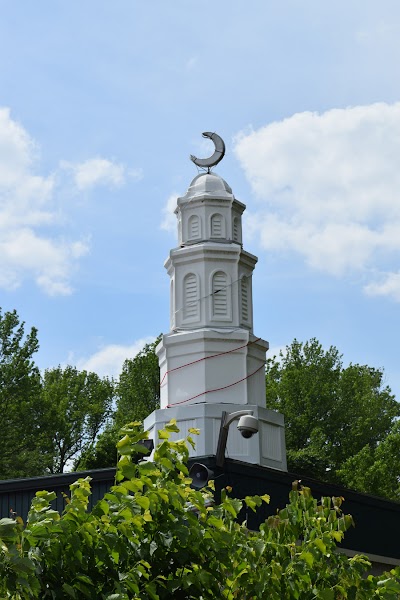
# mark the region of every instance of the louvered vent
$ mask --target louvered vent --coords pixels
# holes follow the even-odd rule
[[[243,277],[241,280],[241,300],[242,318],[244,321],[248,321],[249,317],[248,294],[248,281],[247,277]]]
[[[233,240],[238,242],[239,240],[239,221],[237,217],[235,217],[233,221]]]
[[[198,239],[200,236],[200,220],[198,216],[196,215],[192,215],[189,220],[189,239]]]
[[[211,237],[216,238],[224,237],[223,236],[224,232],[223,231],[223,219],[222,215],[218,214],[214,214],[211,219]]]
[[[227,316],[227,300],[228,296],[227,283],[227,277],[225,273],[221,272],[216,272],[213,278],[212,294],[213,292],[213,316],[216,317]]]
[[[188,274],[184,280],[184,319],[192,318],[196,318],[198,315],[198,293],[197,278],[195,274]]]

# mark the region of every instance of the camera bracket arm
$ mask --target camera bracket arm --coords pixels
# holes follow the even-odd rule
[[[222,413],[221,420],[221,424],[219,434],[216,456],[216,467],[223,467],[225,459],[225,453],[228,435],[229,427],[233,421],[238,419],[243,416],[248,415],[253,415],[253,410],[241,410],[230,413],[224,411]]]

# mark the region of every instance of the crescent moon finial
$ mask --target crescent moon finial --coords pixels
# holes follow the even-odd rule
[[[214,143],[215,149],[214,153],[208,158],[204,159],[200,159],[190,154],[190,158],[194,164],[195,164],[199,167],[208,169],[210,172],[210,168],[216,165],[221,161],[225,154],[225,144],[222,138],[218,134],[210,132],[202,132],[202,137],[210,139]]]

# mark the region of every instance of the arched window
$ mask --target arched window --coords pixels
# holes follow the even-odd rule
[[[228,316],[228,290],[227,286],[228,282],[226,273],[219,271],[213,275],[212,284],[212,307],[213,317],[224,317]]]
[[[190,273],[184,277],[183,286],[183,293],[184,301],[183,305],[184,311],[184,319],[194,319],[198,318],[199,312],[199,297],[198,282],[197,277],[194,273]]]
[[[201,237],[201,224],[200,219],[198,215],[191,215],[188,221],[188,239],[197,239]]]
[[[225,229],[224,225],[225,225],[223,216],[220,214],[216,213],[211,216],[211,238],[218,238],[225,237]]]
[[[241,305],[242,321],[249,321],[249,285],[247,276],[243,276],[241,279]]]
[[[233,240],[237,242],[240,242],[240,221],[238,217],[234,217],[233,222]]]

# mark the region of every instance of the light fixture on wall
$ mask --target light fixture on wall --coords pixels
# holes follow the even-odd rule
[[[251,438],[259,429],[259,424],[258,419],[253,416],[253,410],[240,410],[232,413],[222,412],[220,429],[216,455],[216,467],[223,467],[225,459],[225,451],[227,442],[229,427],[234,420],[238,420],[238,424],[237,427],[243,437],[247,439]]]
[[[259,424],[258,419],[253,416],[253,410],[242,410],[231,413],[223,411],[221,417],[221,422],[216,457],[216,467],[220,468],[224,465],[226,445],[228,436],[229,426],[233,421],[238,420],[237,427],[243,437],[247,439],[251,438],[259,429]],[[189,475],[192,479],[192,487],[196,489],[200,489],[206,486],[209,481],[214,478],[214,472],[205,465],[201,463],[193,463],[189,471]]]

